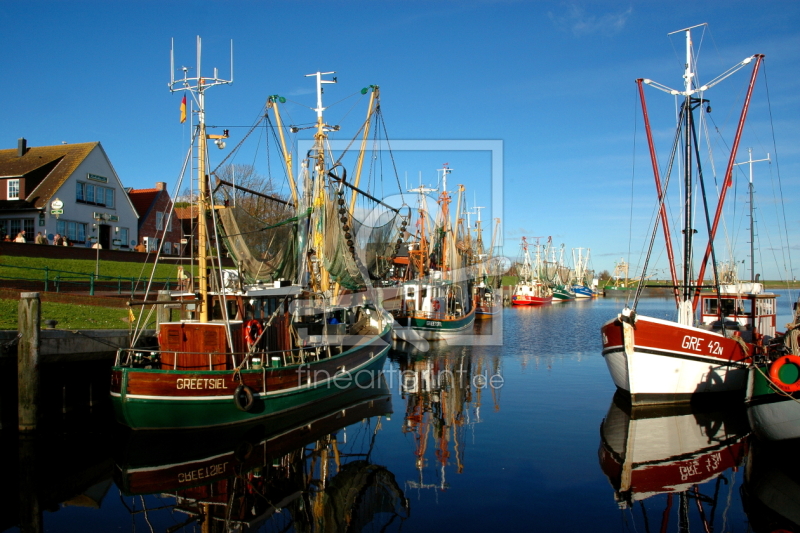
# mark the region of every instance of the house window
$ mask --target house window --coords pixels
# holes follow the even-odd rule
[[[171,254],[172,247],[171,242],[167,241],[164,241],[163,247],[162,249],[164,254],[167,255]]]
[[[165,216],[167,220],[167,225],[166,230],[167,232],[171,232],[172,230],[172,218],[174,217],[169,216],[169,212],[167,212],[166,211]]]
[[[121,242],[119,247],[125,248],[129,248],[129,228],[119,228],[118,238]]]
[[[2,234],[0,237],[7,235],[13,240],[21,230],[25,232],[25,237],[28,242],[32,242],[35,236],[34,227],[34,219],[8,219],[0,222],[0,231]]]
[[[158,231],[162,231],[163,229],[163,216],[164,216],[162,212],[157,212],[156,215],[156,230]]]
[[[148,252],[157,252],[158,250],[159,239],[153,237],[149,237],[147,243]]]
[[[114,189],[77,181],[76,188],[76,201],[80,203],[85,203],[112,208],[114,207]]]
[[[180,249],[180,245],[179,243],[175,243],[173,244],[174,248],[174,254],[176,255],[180,255],[181,250]]]
[[[19,199],[20,187],[20,179],[8,179],[7,198],[9,200],[14,200]]]
[[[74,243],[85,243],[87,239],[87,224],[79,222],[63,220],[57,220],[56,232],[63,236],[66,236],[68,240]]]

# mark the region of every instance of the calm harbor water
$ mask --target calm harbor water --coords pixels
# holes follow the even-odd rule
[[[769,459],[783,452],[777,447],[751,439],[743,405],[716,405],[701,409],[631,409],[616,394],[600,351],[599,327],[625,304],[622,298],[601,298],[534,308],[505,308],[501,321],[479,323],[480,334],[502,326],[503,345],[452,347],[435,343],[424,353],[407,344],[394,346],[386,363],[385,388],[338,399],[327,411],[307,414],[301,426],[287,419],[278,435],[258,430],[235,434],[217,431],[174,440],[145,440],[122,431],[93,426],[58,437],[27,441],[3,437],[3,458],[17,483],[3,505],[2,530],[17,531],[482,531],[770,531],[781,527],[794,532],[798,526],[775,517],[760,488],[775,468]],[[639,313],[673,318],[675,305],[669,298],[649,297],[640,302]],[[791,297],[783,291],[779,327],[789,321]],[[800,500],[788,503],[800,509]]]

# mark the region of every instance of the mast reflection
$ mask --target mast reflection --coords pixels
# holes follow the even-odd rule
[[[467,441],[466,433],[481,421],[481,408],[488,395],[495,412],[500,410],[500,391],[502,387],[502,370],[499,355],[487,356],[482,353],[481,347],[432,345],[430,350],[423,352],[404,342],[395,342],[388,357],[399,365],[401,398],[406,402],[405,416],[402,432],[413,437],[417,479],[405,481],[406,489],[446,491],[450,486],[447,480],[448,466],[455,466],[455,472],[459,474],[465,470],[464,459]]]
[[[202,526],[203,531],[225,532],[261,529],[283,531],[361,531],[365,529],[396,530],[409,515],[408,502],[390,470],[372,462],[371,454],[384,418],[392,414],[391,395],[383,378],[380,388],[345,392],[313,410],[294,411],[268,424],[201,432],[164,433],[134,432],[128,435],[114,477],[136,525],[171,531]]]

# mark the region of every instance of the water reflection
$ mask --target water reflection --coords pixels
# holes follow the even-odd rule
[[[601,426],[601,442],[599,453],[601,467],[614,489],[614,496],[621,509],[633,509],[638,501],[645,527],[649,531],[649,524],[660,523],[663,532],[671,520],[676,520],[682,532],[691,529],[690,525],[699,525],[708,532],[719,514],[725,520],[732,498],[736,474],[747,452],[749,429],[744,411],[741,407],[701,409],[687,405],[651,406],[631,407],[623,395],[617,393]]]
[[[249,531],[259,528],[278,531],[340,531],[385,530],[400,527],[409,514],[408,503],[390,470],[371,461],[371,453],[381,428],[382,419],[392,414],[390,391],[383,380],[381,390],[353,390],[327,401],[323,410],[297,412],[254,426],[202,432],[185,432],[166,436],[162,433],[134,432],[128,436],[114,476],[136,525],[170,531],[201,524],[204,531]]]
[[[414,440],[414,464],[417,471],[417,479],[405,481],[406,488],[420,491],[427,489],[443,491],[450,487],[447,479],[448,467],[455,467],[455,473],[462,474],[465,468],[464,459],[467,444],[466,431],[481,421],[481,409],[485,401],[489,401],[496,412],[500,410],[500,393],[503,381],[500,355],[484,356],[479,347],[452,347],[438,342],[427,351],[420,351],[405,342],[395,342],[388,356],[399,368],[401,398],[406,403],[402,432]]]
[[[753,438],[748,454],[743,486],[741,492],[743,505],[751,526],[756,533],[767,532],[800,532],[800,463],[796,459],[797,452],[800,447],[800,440],[775,442],[768,442]]]

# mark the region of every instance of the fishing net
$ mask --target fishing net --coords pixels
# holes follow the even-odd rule
[[[226,206],[218,210],[220,225],[220,235],[227,249],[237,264],[242,274],[249,283],[258,280],[270,282],[280,279],[297,281],[298,263],[297,259],[298,249],[298,224],[308,213],[303,213],[299,216],[294,216],[294,207],[277,202],[265,209],[263,203],[246,197],[238,198],[236,205],[231,205],[231,195],[228,187],[220,187],[219,190],[225,199]]]
[[[328,198],[334,198],[325,202],[325,208],[318,213],[325,217],[320,225],[324,230],[324,246],[321,254],[324,266],[332,279],[344,288],[354,290],[364,288],[366,284],[359,267],[363,267],[371,280],[377,280],[385,277],[391,265],[391,256],[396,253],[396,239],[400,236],[397,222],[398,214],[394,211],[378,211],[376,201],[370,210],[362,206],[351,215],[348,210],[342,194],[334,187],[330,186],[327,191]]]

